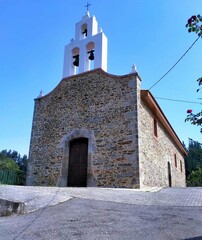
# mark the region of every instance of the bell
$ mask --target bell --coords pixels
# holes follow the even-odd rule
[[[79,65],[79,60],[77,59],[75,59],[73,63],[74,66],[78,67]]]
[[[76,60],[73,61],[73,65],[77,67],[79,66],[79,55],[74,56],[72,57]]]
[[[81,33],[86,35],[84,36],[87,36],[87,29],[85,27],[85,30]]]
[[[92,50],[87,53],[90,53],[89,58],[88,56],[89,60],[92,60],[90,61],[94,60],[94,50]]]

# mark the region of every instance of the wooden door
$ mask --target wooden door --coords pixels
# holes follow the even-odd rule
[[[171,169],[170,162],[168,162],[168,179],[169,187],[172,187],[172,182]]]
[[[87,185],[87,168],[88,148],[88,139],[86,138],[80,138],[70,142],[69,164],[68,173],[68,179],[67,186],[76,187],[86,187]]]

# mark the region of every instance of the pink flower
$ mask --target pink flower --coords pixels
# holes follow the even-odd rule
[[[189,113],[192,113],[192,109],[189,109],[188,108],[187,113],[191,114]]]
[[[192,20],[191,18],[189,19],[188,20],[188,24],[191,24]]]

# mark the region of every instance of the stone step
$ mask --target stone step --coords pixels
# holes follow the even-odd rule
[[[25,206],[25,204],[21,202],[16,202],[3,199],[0,199],[0,217],[7,216],[14,214],[22,214],[24,210]]]

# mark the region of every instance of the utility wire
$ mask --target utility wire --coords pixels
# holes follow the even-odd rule
[[[198,104],[202,105],[202,103],[201,102],[197,102],[184,100],[174,99],[166,98],[158,97],[154,97],[157,99],[165,100],[169,101],[182,102],[187,103]]]
[[[200,35],[192,44],[187,50],[180,58],[166,73],[157,81],[148,89],[150,90],[156,85],[170,72],[182,59],[189,51],[194,45],[198,40],[200,37]]]

